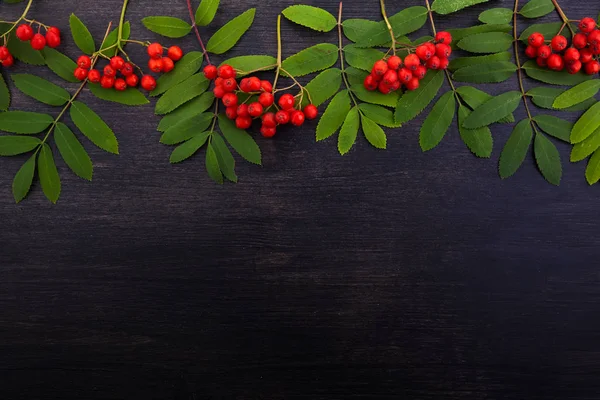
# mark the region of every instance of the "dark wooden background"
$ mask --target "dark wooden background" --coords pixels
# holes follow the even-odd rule
[[[206,177],[201,156],[176,167],[168,164],[169,148],[159,144],[152,107],[128,108],[101,102],[84,92],[83,98],[109,122],[120,138],[121,157],[109,155],[86,143],[96,166],[93,184],[79,180],[60,162],[63,190],[59,204],[53,207],[44,198],[37,183],[26,202],[14,206],[9,185],[23,158],[3,159],[0,177],[0,398],[11,399],[600,399],[600,288],[599,191],[584,182],[584,164],[568,165],[569,146],[559,144],[565,167],[564,182],[558,189],[541,179],[531,156],[513,178],[502,182],[497,176],[497,158],[511,128],[496,127],[493,160],[479,160],[468,152],[454,127],[436,150],[422,154],[417,139],[421,118],[389,133],[389,151],[376,151],[361,138],[350,155],[339,157],[334,140],[314,144],[314,124],[281,133],[275,140],[259,140],[264,156],[264,167],[238,163],[239,185],[217,186]],[[251,6],[259,7],[255,24],[232,54],[275,52],[275,15],[292,1],[271,0],[260,2],[224,0],[214,28],[202,30],[206,38],[221,24]],[[88,24],[96,37],[102,35],[109,20],[117,22],[122,1],[39,1],[31,9],[36,19],[68,29],[68,16],[73,11]],[[187,18],[185,0],[150,1],[132,0],[128,13],[135,39],[156,39],[139,22],[143,16],[165,14]],[[285,55],[321,41],[336,42],[336,33],[317,35],[284,21]],[[486,6],[512,6],[510,1],[493,1],[450,18],[439,18],[440,27],[469,26]],[[379,18],[377,1],[348,0],[345,17]],[[591,2],[562,1],[572,19],[589,15]],[[15,91],[13,104],[20,109],[46,110]],[[0,5],[2,20],[17,16],[24,6]],[[515,80],[488,88],[496,93],[517,89]],[[79,54],[66,33],[62,49],[74,58]],[[388,1],[390,13],[420,1]],[[32,70],[58,83],[59,79],[42,69],[19,66],[16,71]],[[307,1],[337,12],[335,0]],[[198,47],[191,36],[179,43],[188,51]]]

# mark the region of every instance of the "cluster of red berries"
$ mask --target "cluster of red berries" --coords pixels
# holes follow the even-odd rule
[[[156,81],[154,77],[150,75],[143,75],[141,79],[136,75],[135,70],[136,66],[119,56],[115,56],[110,59],[109,64],[104,67],[102,73],[97,69],[91,69],[92,65],[92,59],[86,55],[81,55],[77,61],[77,67],[74,71],[74,76],[81,81],[87,79],[92,83],[99,83],[104,88],[108,89],[113,88],[118,91],[123,91],[130,87],[137,87],[139,83],[144,90],[151,91],[156,87]],[[159,43],[154,43],[148,46],[148,55],[150,56],[149,67],[153,72],[159,72],[166,73],[174,70],[174,63],[183,57],[183,50],[177,46],[170,47],[167,52],[167,57],[163,57],[164,49]]]
[[[404,61],[396,55],[391,56],[386,60],[380,60],[375,63],[370,74],[364,79],[364,86],[367,90],[372,91],[379,90],[380,93],[387,94],[393,92],[403,87],[411,91],[415,90],[420,87],[420,82],[426,75],[429,70],[443,70],[447,68],[449,64],[449,58],[452,52],[450,45],[452,41],[451,33],[443,31],[436,34],[435,43],[429,42],[420,45],[416,47],[415,52],[410,54],[405,57]]]
[[[596,29],[596,21],[592,18],[587,17],[582,19],[579,23],[578,27],[580,32],[574,35],[571,48],[566,37],[559,34],[553,37],[548,45],[543,35],[538,32],[532,33],[528,38],[528,46],[525,52],[528,57],[536,60],[537,64],[541,67],[547,67],[552,70],[561,71],[565,68],[571,74],[575,74],[579,72],[583,69],[587,74],[592,75],[597,74],[600,70],[600,64],[595,57],[600,55],[600,30]]]
[[[29,41],[32,48],[36,50],[43,50],[47,46],[51,48],[57,48],[61,43],[60,30],[55,27],[48,27],[45,36],[39,32],[35,34],[33,28],[27,24],[20,24],[16,30],[16,35],[19,40],[24,41]]]
[[[296,106],[296,98],[291,94],[284,94],[280,96],[276,105],[271,82],[254,77],[247,77],[240,80],[239,85],[236,79],[236,71],[229,65],[223,65],[218,68],[213,65],[209,65],[204,68],[204,74],[207,79],[216,81],[213,92],[216,98],[220,99],[226,109],[226,116],[230,119],[235,121],[237,128],[246,130],[251,127],[254,118],[260,118],[262,122],[260,132],[265,137],[273,137],[277,131],[277,126],[290,123],[295,126],[302,126],[306,119],[312,120],[318,116],[318,108],[310,103],[302,110]],[[248,99],[258,96],[257,100],[246,104],[246,102],[240,104],[238,94],[243,93],[250,95]]]
[[[14,58],[7,47],[5,46],[0,46],[0,64],[4,66],[5,67],[9,67],[13,65],[14,63]]]

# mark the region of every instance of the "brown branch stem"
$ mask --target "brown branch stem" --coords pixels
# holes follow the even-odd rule
[[[191,0],[186,0],[189,13],[191,22],[194,32],[203,52],[205,58],[208,64],[211,65],[211,62],[207,51],[204,44],[197,26],[195,17],[191,2]]]

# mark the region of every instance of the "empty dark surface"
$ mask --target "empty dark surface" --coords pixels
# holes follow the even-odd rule
[[[111,156],[85,143],[96,165],[93,184],[78,179],[59,161],[64,190],[56,207],[46,202],[37,183],[26,202],[14,206],[9,186],[23,159],[3,159],[0,177],[0,260],[0,397],[4,399],[497,399],[600,399],[600,281],[598,225],[599,191],[584,182],[584,163],[567,165],[569,146],[559,145],[565,167],[562,187],[549,186],[540,176],[531,156],[513,178],[502,182],[497,176],[497,159],[511,127],[496,127],[493,160],[479,160],[468,152],[454,127],[436,150],[422,154],[417,139],[421,118],[389,133],[389,151],[374,150],[362,138],[348,156],[338,156],[334,139],[314,144],[314,124],[282,133],[273,141],[259,139],[264,159],[263,168],[239,161],[240,184],[217,186],[205,175],[202,156],[177,166],[168,165],[169,148],[159,144],[152,107],[128,108],[102,102],[84,92],[83,98],[107,120],[119,136],[121,156]],[[231,54],[275,53],[275,15],[292,1],[271,0],[260,2],[224,0],[214,26],[202,31],[207,38],[221,24],[251,6],[259,7],[255,25]],[[122,0],[82,1],[35,1],[31,16],[68,30],[68,16],[73,11],[87,23],[96,37],[101,36],[110,20],[117,22]],[[128,13],[135,39],[155,40],[139,21],[143,16],[166,14],[187,18],[185,0],[150,1],[132,0]],[[284,48],[287,55],[320,41],[336,42],[336,33],[318,35],[284,21]],[[440,27],[469,26],[486,6],[513,6],[509,1],[494,1],[437,21]],[[380,18],[377,1],[347,0],[344,17]],[[598,14],[594,2],[562,1],[571,18]],[[45,110],[14,90],[14,107]],[[2,20],[18,15],[24,5],[1,5]],[[334,0],[306,1],[336,13],[338,3]],[[66,33],[62,50],[74,58],[79,54]],[[517,88],[515,79],[489,88],[496,93]],[[43,68],[20,67],[16,71],[31,70],[54,81],[61,81]],[[390,12],[421,2],[388,1]],[[198,47],[191,36],[179,42],[187,51]]]

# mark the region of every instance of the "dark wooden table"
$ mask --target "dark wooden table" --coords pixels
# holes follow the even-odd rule
[[[314,143],[314,125],[281,134],[276,140],[259,140],[264,156],[264,167],[238,162],[239,185],[215,186],[205,174],[202,157],[174,167],[168,164],[169,148],[159,144],[152,107],[127,108],[98,101],[86,92],[83,98],[117,130],[122,156],[112,156],[86,144],[96,165],[93,184],[78,179],[60,162],[64,191],[56,207],[46,202],[37,183],[26,202],[14,206],[9,187],[20,160],[3,159],[0,177],[0,222],[0,398],[8,399],[600,399],[600,243],[598,187],[588,187],[584,179],[584,164],[567,165],[569,146],[559,146],[566,166],[562,186],[556,188],[542,180],[531,156],[513,178],[502,182],[497,176],[497,160],[510,128],[496,128],[493,160],[480,160],[469,154],[454,127],[438,149],[424,155],[419,149],[417,136],[421,118],[389,133],[389,151],[375,151],[362,138],[349,156],[337,156],[335,140]],[[259,6],[255,26],[230,55],[275,52],[275,15],[292,1],[255,2],[223,0],[216,22],[223,23],[250,6]],[[101,37],[109,20],[117,22],[122,0],[84,1],[35,1],[31,15],[67,30],[69,13],[76,12]],[[140,23],[142,16],[164,14],[187,18],[184,0],[132,1],[128,12],[136,39],[156,39]],[[284,21],[285,55],[321,41],[336,42],[335,34],[316,35]],[[347,0],[345,17],[379,18],[377,1]],[[469,26],[485,7],[478,7],[438,21],[441,27]],[[562,0],[571,17],[579,18],[590,13],[591,3]],[[14,102],[20,109],[45,110],[14,90]],[[0,5],[3,20],[18,15],[23,6]],[[307,1],[336,13],[338,3],[333,0]],[[517,88],[515,80],[489,88],[496,93]],[[63,50],[73,58],[79,54],[67,34]],[[390,12],[420,1],[388,1]],[[19,66],[16,71],[35,71],[59,83],[50,72]],[[191,36],[180,43],[187,51],[198,47]],[[490,5],[511,7],[511,1],[490,1]],[[215,28],[202,30],[207,38]]]

